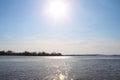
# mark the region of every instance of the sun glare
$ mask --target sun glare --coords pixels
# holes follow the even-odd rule
[[[47,9],[46,12],[48,16],[56,20],[66,18],[68,15],[68,11],[69,5],[67,1],[65,0],[50,0],[47,5]]]

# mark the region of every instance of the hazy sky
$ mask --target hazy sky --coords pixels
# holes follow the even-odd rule
[[[120,52],[120,0],[69,0],[65,1],[70,4],[68,8],[66,9],[69,9],[69,12],[66,11],[69,16],[67,19],[63,17],[61,17],[61,19],[56,21],[51,18],[49,14],[45,14],[44,12],[46,8],[43,7],[47,5],[47,1],[51,1],[49,0],[0,0],[0,50],[26,51],[24,50],[31,51],[37,51],[56,52],[60,52],[66,54],[75,54],[92,53],[113,54],[119,54]]]

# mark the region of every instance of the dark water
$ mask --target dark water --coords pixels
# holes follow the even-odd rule
[[[94,57],[90,56],[72,57],[73,56],[65,57],[30,57],[24,56],[26,57],[20,56],[0,56],[0,80],[120,80],[120,57]]]

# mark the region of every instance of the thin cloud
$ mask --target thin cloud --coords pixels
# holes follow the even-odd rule
[[[32,38],[25,38],[22,40],[17,40],[15,43],[9,44],[0,45],[0,48],[3,50],[7,50],[5,49],[9,50],[22,51],[20,50],[25,51],[25,50],[32,51],[40,51],[55,52],[61,52],[66,54],[68,53],[72,54],[71,53],[81,54],[82,52],[82,54],[87,53],[96,53],[109,54],[107,53],[112,54],[116,54],[120,53],[120,41],[113,39],[112,40],[108,39],[95,39],[87,40],[89,39],[79,40],[65,40],[45,39],[44,40]]]

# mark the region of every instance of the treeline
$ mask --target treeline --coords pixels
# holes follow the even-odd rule
[[[24,52],[20,52],[6,51],[0,51],[0,55],[5,56],[5,55],[10,56],[62,56],[62,54],[61,53],[51,52],[53,53],[40,52],[30,52],[26,51]]]

